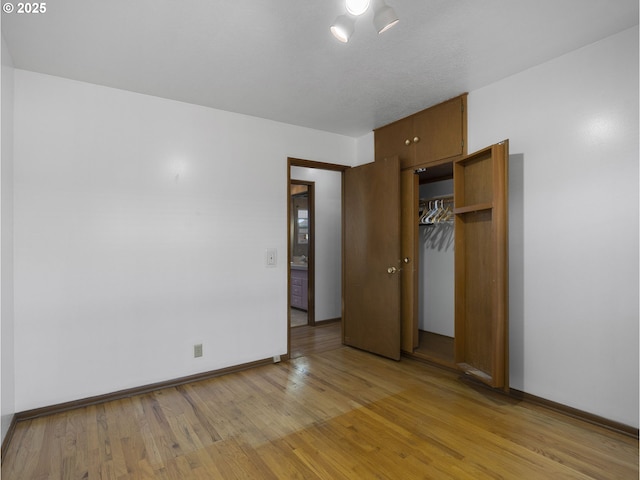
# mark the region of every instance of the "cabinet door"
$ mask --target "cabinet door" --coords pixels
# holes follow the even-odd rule
[[[409,165],[413,164],[413,124],[412,117],[408,117],[375,130],[374,135],[375,161],[396,156],[400,157],[401,169]]]
[[[401,171],[401,202],[402,254],[403,264],[401,274],[402,289],[401,293],[402,343],[402,350],[411,353],[419,345],[418,322],[418,275],[419,271],[418,254],[418,238],[419,230],[418,223],[419,217],[418,213],[419,203],[419,177],[412,169],[406,169]]]
[[[465,138],[466,134],[466,94],[437,105],[414,115],[414,131],[418,140],[415,144],[415,161],[421,164],[436,162],[444,159],[466,154]]]
[[[343,342],[348,345],[397,360],[400,359],[400,199],[400,175],[399,158],[393,157],[345,170],[343,240],[344,289],[343,308]]]
[[[507,216],[507,180],[508,140],[470,155],[454,162],[455,264],[455,361],[466,373],[493,387],[508,390],[508,345]]]

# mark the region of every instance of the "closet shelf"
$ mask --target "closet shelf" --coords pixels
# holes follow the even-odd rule
[[[482,204],[477,204],[460,207],[454,208],[454,214],[460,214],[469,213],[487,210],[491,210],[493,207],[493,203],[480,203]]]

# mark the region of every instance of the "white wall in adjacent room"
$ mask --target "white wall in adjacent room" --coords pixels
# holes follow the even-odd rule
[[[310,181],[314,182],[315,194],[315,298],[315,321],[332,320],[341,317],[342,293],[341,281],[342,271],[342,172],[302,167],[291,167],[291,179]]]

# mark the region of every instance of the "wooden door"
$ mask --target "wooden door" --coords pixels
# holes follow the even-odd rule
[[[466,95],[462,95],[432,107],[414,115],[414,132],[419,137],[419,141],[415,143],[415,156],[420,165],[466,154],[465,140],[466,136]]]
[[[396,360],[400,360],[400,271],[401,267],[400,248],[400,169],[398,157],[391,157],[345,171],[343,240],[344,270],[343,343]]]
[[[414,137],[412,117],[407,117],[385,126],[374,130],[375,159],[380,160],[396,156],[400,157],[401,164],[401,168],[414,164],[414,146],[411,139]]]
[[[401,335],[402,339],[401,346],[403,351],[411,353],[419,346],[418,321],[418,275],[419,271],[418,254],[418,238],[419,230],[418,223],[419,217],[418,213],[419,203],[419,178],[413,169],[406,169],[401,171],[401,212],[402,244],[401,248],[403,264],[401,275]]]
[[[470,155],[454,162],[455,264],[455,361],[462,370],[492,387],[508,390],[508,299],[507,264],[508,254],[507,231],[507,180],[508,140]]]

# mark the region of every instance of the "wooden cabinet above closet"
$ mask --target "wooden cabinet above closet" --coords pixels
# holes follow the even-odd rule
[[[467,94],[464,94],[387,125],[374,130],[375,144],[375,161],[388,157],[399,156],[402,169],[408,168],[420,165],[437,164],[446,159],[452,159],[466,154],[467,117],[466,112]]]

